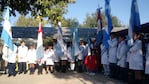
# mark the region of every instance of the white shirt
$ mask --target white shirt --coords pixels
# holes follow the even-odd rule
[[[37,60],[36,57],[36,50],[34,49],[29,49],[27,55],[27,61],[30,63],[34,63],[35,64]]]
[[[18,62],[26,62],[27,61],[26,57],[27,57],[28,48],[25,46],[24,47],[20,46],[18,48]]]
[[[127,52],[127,46],[125,40],[123,41],[118,44],[117,53],[117,58],[118,60],[117,65],[123,68],[126,68],[126,64]]]
[[[109,64],[108,57],[108,55],[107,50],[103,44],[101,44],[100,48],[101,46],[101,64]]]
[[[130,48],[128,53],[130,54],[128,54],[129,58],[128,56],[129,60],[128,59],[129,62],[129,69],[136,70],[143,70],[143,57],[142,48],[142,44],[141,40],[136,40],[131,48]]]
[[[17,51],[17,46],[16,45],[12,45],[14,46],[14,51],[12,51],[9,49],[8,62],[11,63],[16,63],[16,59]]]
[[[116,38],[111,39],[113,40],[108,40],[109,48],[109,62],[112,63],[117,63],[117,56],[116,58],[117,46],[118,42]]]
[[[46,61],[46,65],[54,65],[54,53],[53,49],[49,50],[48,48],[46,51],[46,53],[44,59]]]

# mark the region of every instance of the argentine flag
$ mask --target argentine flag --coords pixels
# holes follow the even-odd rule
[[[107,49],[109,46],[108,41],[110,38],[110,34],[113,28],[112,19],[111,20],[111,16],[110,12],[111,14],[110,5],[110,0],[105,0],[105,12],[107,24],[107,27],[104,28],[103,35],[103,43]]]
[[[132,45],[133,43],[133,33],[136,31],[140,30],[141,26],[140,28],[140,19],[138,7],[137,0],[132,0],[131,11],[130,22],[130,26],[128,30],[129,38],[129,43],[128,41],[129,45]]]
[[[4,22],[3,27],[1,35],[1,39],[3,40],[4,44],[4,46],[7,46],[12,52],[14,49],[14,47],[12,41],[12,35],[11,26],[9,20],[9,10],[11,9],[7,8],[6,13],[5,11]]]
[[[74,26],[73,36],[72,43],[72,49],[73,53],[72,51],[73,55],[74,56],[80,55],[79,54],[81,51],[79,45],[78,31],[78,27],[77,29],[78,25],[77,21],[76,23],[75,21]]]

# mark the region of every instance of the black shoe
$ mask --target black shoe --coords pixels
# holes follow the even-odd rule
[[[22,74],[22,72],[17,73],[20,74]]]
[[[26,74],[28,72],[26,71],[23,73]]]
[[[8,77],[11,77],[13,75],[9,74],[8,73]]]

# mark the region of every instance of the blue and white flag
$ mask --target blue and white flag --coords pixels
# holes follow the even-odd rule
[[[133,35],[133,32],[140,30],[141,26],[140,28],[140,19],[138,7],[137,0],[132,0],[131,11],[130,22],[130,26],[128,30],[129,38],[129,44],[132,45],[133,43],[133,38],[132,40]]]
[[[1,39],[3,40],[4,44],[4,46],[7,46],[12,52],[14,49],[12,41],[12,36],[11,25],[9,21],[10,8],[8,6],[7,9],[5,13],[4,19],[3,28],[1,35]]]
[[[73,33],[72,46],[73,56],[77,56],[81,51],[79,45],[78,31],[78,27],[77,29],[78,25],[78,23],[74,23],[74,29]]]
[[[63,40],[63,36],[61,26],[61,22],[57,23],[59,24],[59,26],[57,30],[57,41],[59,44],[62,50],[60,51],[64,52],[65,50],[65,45]]]
[[[109,46],[108,41],[110,38],[110,34],[113,28],[112,19],[111,20],[111,16],[110,12],[111,14],[110,4],[110,0],[105,0],[105,16],[106,14],[107,27],[104,28],[103,35],[103,43],[107,49]]]

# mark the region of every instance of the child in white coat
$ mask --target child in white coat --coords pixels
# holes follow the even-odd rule
[[[36,59],[36,50],[32,44],[31,44],[27,54],[27,60],[29,64],[30,75],[34,74],[35,70],[35,65],[37,60]]]
[[[119,41],[117,51],[117,58],[118,62],[117,60],[118,72],[117,71],[118,75],[117,73],[118,77],[118,78],[124,81],[127,81],[127,68],[126,64],[127,52],[127,46],[126,42],[125,37],[124,35],[119,35],[118,40]]]
[[[110,74],[110,71],[108,57],[108,49],[103,45],[105,44],[101,44],[100,48],[101,46],[101,63],[103,66],[104,72],[104,74],[107,78]]]
[[[134,83],[139,84],[141,84],[142,76],[142,71],[144,70],[143,63],[143,58],[142,45],[142,41],[140,39],[140,33],[139,32],[135,32],[133,35],[133,38],[134,42],[132,46],[129,50],[128,54],[129,58],[128,56],[129,60],[129,69],[133,71],[134,73],[135,78]]]
[[[47,50],[46,50],[44,59],[46,63],[46,75],[50,69],[51,74],[52,73],[54,72],[54,55],[55,55],[51,45],[49,45]]]

